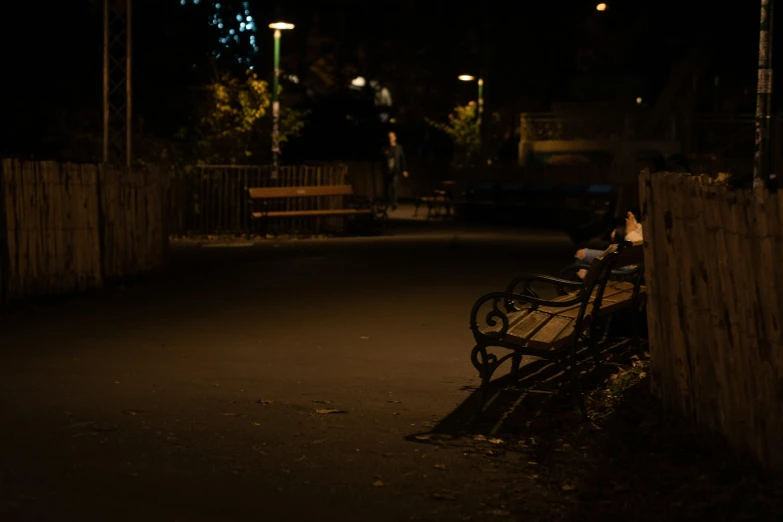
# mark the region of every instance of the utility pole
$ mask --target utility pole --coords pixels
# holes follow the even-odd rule
[[[487,152],[489,150],[487,142],[488,133],[484,121],[484,82],[488,72],[490,55],[488,38],[489,39],[488,3],[484,2],[481,11],[481,61],[480,72],[478,82],[478,115],[480,146],[480,154],[481,168],[485,169],[488,164]]]
[[[770,175],[770,141],[771,119],[771,107],[773,84],[772,55],[772,22],[773,0],[761,0],[761,10],[758,70],[757,99],[755,130],[754,188],[762,188],[768,186]]]
[[[132,0],[104,0],[103,5],[104,16],[103,39],[103,163],[130,167],[132,160],[132,47],[131,43],[132,33]]]

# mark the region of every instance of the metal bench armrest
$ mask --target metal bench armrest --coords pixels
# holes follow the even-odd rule
[[[577,290],[584,288],[584,283],[555,277],[545,275],[531,274],[527,274],[516,278],[509,283],[506,288],[506,292],[515,293],[518,285],[524,283],[525,285],[522,291],[532,291],[529,287],[531,282],[541,282],[553,284],[562,287]]]
[[[569,307],[581,302],[583,298],[579,297],[566,301],[552,301],[529,295],[506,292],[493,292],[484,295],[475,302],[470,315],[470,327],[477,339],[481,337],[486,337],[500,339],[506,334],[510,326],[508,314],[520,310],[513,304],[518,303],[530,304],[533,310],[540,306],[557,307]],[[491,303],[491,308],[483,319],[484,326],[495,327],[500,323],[501,327],[498,331],[487,332],[480,327],[478,322],[480,311],[487,303]],[[499,306],[503,302],[503,309]]]

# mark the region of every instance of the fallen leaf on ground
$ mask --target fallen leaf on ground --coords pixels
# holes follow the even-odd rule
[[[477,435],[473,437],[474,442],[475,441],[485,441],[488,439],[483,435]]]
[[[221,414],[222,416],[233,417],[237,417],[242,416],[245,414],[237,413],[226,412]]]
[[[372,483],[373,487],[383,487],[384,485],[384,483],[380,480],[378,480]]]
[[[434,465],[435,468],[441,470],[446,470],[447,468],[447,466],[443,464],[438,464]]]
[[[270,404],[274,401],[268,400],[258,400],[257,403],[265,405]]]
[[[490,511],[490,514],[497,516],[510,516],[510,512],[500,509],[494,509]]]
[[[316,413],[321,414],[337,414],[346,413],[348,412],[343,410],[331,408],[322,409],[320,408],[315,410]]]
[[[492,444],[502,444],[505,442],[501,439],[497,438],[493,438],[488,440],[488,442]]]
[[[402,403],[402,401],[396,400],[388,400],[387,402],[391,403],[400,404]]]
[[[574,491],[576,488],[574,486],[567,484],[562,484],[564,485],[560,488],[564,491]]]
[[[326,404],[331,404],[331,401],[313,400],[313,403]]]
[[[89,431],[100,432],[112,432],[119,431],[117,427],[115,426],[108,426],[94,425],[89,428],[91,430]]]
[[[457,499],[454,495],[448,494],[433,493],[432,495],[434,499],[439,500],[443,500],[452,501]]]
[[[361,339],[364,340],[368,340],[371,338],[368,336],[362,336]]]
[[[417,440],[426,441],[430,440],[430,435],[425,434],[423,435],[416,435],[413,437]]]
[[[126,410],[122,413],[132,416],[135,416],[142,412],[141,411],[135,410]]]

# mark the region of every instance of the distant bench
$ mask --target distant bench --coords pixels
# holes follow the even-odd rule
[[[427,205],[427,220],[434,216],[438,216],[442,215],[441,211],[444,211],[446,216],[451,215],[451,211],[454,201],[453,193],[455,181],[444,181],[440,183],[441,187],[415,199],[415,209],[414,216],[418,215],[419,209],[422,204]]]
[[[325,185],[321,186],[302,186],[280,187],[248,188],[249,197],[254,204],[254,210],[251,215],[254,219],[283,218],[307,218],[330,217],[361,216],[371,217],[376,213],[370,202],[356,197],[351,185]],[[274,201],[290,199],[328,197],[343,196],[347,198],[347,204],[340,208],[310,209],[294,209],[288,210],[270,209]]]
[[[414,216],[418,215],[421,204],[425,204],[427,207],[427,220],[436,215],[441,215],[441,210],[445,211],[445,215],[450,215],[451,211],[452,199],[445,190],[436,190],[429,194],[416,199]]]

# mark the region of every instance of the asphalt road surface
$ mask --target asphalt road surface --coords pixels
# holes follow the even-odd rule
[[[321,521],[483,520],[505,512],[486,500],[513,477],[501,469],[472,458],[459,449],[417,443],[411,435],[428,431],[470,397],[479,380],[468,359],[473,340],[467,324],[471,304],[484,292],[502,289],[511,278],[525,272],[557,273],[574,249],[565,236],[550,232],[439,228],[402,232],[388,237],[279,242],[250,247],[175,247],[167,275],[97,295],[24,305],[1,313],[0,324],[0,520],[71,521]]]

